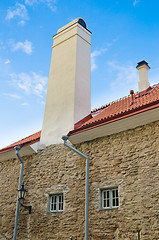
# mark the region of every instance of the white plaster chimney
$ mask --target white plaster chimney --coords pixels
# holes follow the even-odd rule
[[[148,71],[150,68],[147,62],[143,60],[144,61],[139,62],[136,68],[139,70],[139,80],[138,84],[139,88],[139,92],[146,90],[150,85],[149,81],[148,80]]]
[[[54,144],[62,143],[61,137],[69,132],[69,131],[74,129],[74,124],[86,116],[91,113],[91,101],[90,78],[91,69],[90,62],[91,31],[90,33],[85,22],[82,18],[78,18],[73,21],[65,26],[59,29],[53,39],[54,40],[48,85],[46,100],[44,117],[40,141],[40,148],[43,148],[49,145]]]

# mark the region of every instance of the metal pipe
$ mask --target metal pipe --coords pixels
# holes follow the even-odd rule
[[[19,150],[22,148],[18,146],[15,147],[16,153],[16,154],[18,157],[21,163],[21,168],[19,182],[19,188],[18,190],[22,189],[21,188],[23,173],[23,169],[24,165],[23,161],[20,156],[19,154]],[[16,211],[15,222],[14,233],[13,240],[16,240],[17,228],[18,222],[19,208],[20,200],[19,202],[19,197],[17,197],[17,204]]]
[[[85,155],[73,147],[68,144],[67,145],[68,136],[63,136],[62,138],[64,141],[64,145],[66,146],[81,156],[86,159],[86,178],[85,193],[85,240],[88,240],[88,228],[89,212],[89,158]]]
[[[137,230],[138,234],[138,240],[140,240],[140,231],[142,230]]]

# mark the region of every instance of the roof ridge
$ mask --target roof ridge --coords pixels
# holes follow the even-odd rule
[[[91,113],[101,110],[102,110],[110,105],[114,103],[123,100],[121,99],[125,99],[131,96],[129,93],[127,96],[124,96],[120,98],[109,102],[105,104],[100,107],[95,108],[91,110]],[[159,86],[159,82],[158,84],[155,84],[151,86],[148,86],[152,88],[152,90],[154,90],[155,87]],[[152,91],[148,92],[147,93],[145,92],[147,90],[148,88],[147,89],[144,91],[142,92],[144,92],[143,95],[140,96],[146,95],[151,93]],[[138,91],[134,92],[134,95],[138,95],[137,94],[139,95],[140,92]]]
[[[13,143],[12,145],[20,141],[26,140],[25,139],[30,137],[36,134],[41,132],[41,130],[38,131],[32,134],[21,139]]]
[[[132,116],[138,113],[141,113],[148,110],[151,110],[159,106],[159,99],[150,103],[145,103],[144,105],[134,108],[127,110],[123,112],[117,114],[113,114],[109,116],[103,117],[100,119],[96,119],[95,121],[91,122],[87,122],[80,127],[81,128],[75,129],[73,130],[68,133],[68,136],[75,134],[73,133],[82,132],[82,131],[90,128],[94,128],[95,126],[99,126],[103,125],[107,123],[111,123],[111,122],[120,120],[121,119],[129,117],[127,116]],[[155,106],[154,104],[155,102]]]
[[[24,139],[21,139],[15,142],[0,149],[0,151],[6,149],[11,148],[9,147],[13,147],[17,144],[15,143],[20,143],[17,145],[19,145],[23,144],[18,142],[22,142],[26,139],[31,137],[32,136],[37,134],[41,132],[41,130],[40,130],[36,132],[35,133],[23,138]],[[36,137],[34,140],[34,141],[38,138],[40,137]],[[31,141],[30,139],[29,143]],[[32,141],[33,141],[33,140],[32,139]],[[27,142],[28,142],[28,141],[27,140]]]
[[[102,107],[96,108],[95,107],[92,111],[91,109],[91,113],[101,110],[102,110],[112,104],[116,102],[118,102],[122,100],[123,99],[130,97],[130,93],[129,95],[123,97],[116,100],[110,101],[112,102],[106,103],[107,104],[100,106]],[[139,93],[137,92],[135,93],[133,94],[135,94]]]

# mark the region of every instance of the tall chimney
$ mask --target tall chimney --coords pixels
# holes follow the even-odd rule
[[[144,61],[142,61],[138,63],[136,68],[139,70],[139,80],[138,84],[139,88],[139,92],[146,90],[150,85],[149,81],[148,80],[148,71],[150,68],[147,62],[143,60]]]
[[[85,21],[81,18],[78,18],[73,21],[65,26],[59,29],[53,39],[54,40],[48,85],[46,100],[44,117],[40,141],[40,148],[43,148],[48,145],[62,143],[61,137],[67,134],[70,130],[74,129],[74,124],[86,116],[91,113],[91,104],[90,81],[90,56],[91,36],[91,32],[87,28]]]

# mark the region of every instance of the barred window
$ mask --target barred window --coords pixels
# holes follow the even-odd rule
[[[118,188],[114,188],[112,189],[103,189],[101,192],[101,205],[102,209],[106,209],[117,208],[119,207],[119,201],[118,192]]]
[[[63,194],[57,194],[53,195],[50,195],[50,212],[58,212],[63,211]]]

